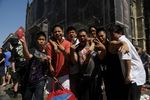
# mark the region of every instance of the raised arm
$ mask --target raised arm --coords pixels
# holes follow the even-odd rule
[[[95,49],[98,49],[95,51],[97,51],[99,59],[102,60],[103,60],[106,54],[106,50],[105,45],[101,43],[98,39],[95,39],[93,40],[95,44]]]
[[[27,59],[31,59],[33,56],[29,51],[27,46],[25,37],[23,36],[20,40],[22,44],[23,48],[23,53],[25,58]]]
[[[73,44],[70,48],[70,57],[73,64],[76,64],[78,61],[78,57],[76,51],[75,53],[76,46],[74,45]]]
[[[114,47],[111,48],[115,48],[120,52],[125,53],[129,52],[128,44],[126,42],[122,41],[112,41],[111,40],[110,45]]]
[[[5,58],[3,58],[0,62],[0,63],[4,62]]]
[[[131,60],[123,60],[125,67],[126,72],[125,75],[125,80],[126,84],[131,82],[130,74],[131,70]]]

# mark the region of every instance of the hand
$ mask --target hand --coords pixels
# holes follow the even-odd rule
[[[53,76],[55,76],[56,73],[53,67],[52,66],[51,64],[50,66],[50,74]]]
[[[25,36],[21,36],[23,37],[20,39],[19,39],[22,44],[26,43]]]
[[[129,76],[127,76],[125,80],[125,84],[127,84],[131,83],[131,77]]]
[[[95,48],[97,48],[99,50],[105,50],[105,48],[104,44],[101,43],[98,39],[94,39],[93,41],[95,44]]]
[[[21,27],[16,31],[16,33],[19,39],[21,39],[24,35],[24,29],[25,28]]]
[[[61,45],[59,41],[57,39],[57,44],[58,42],[57,46],[60,51],[64,52],[65,50],[65,48]]]
[[[127,43],[124,42],[123,45],[120,46],[118,50],[119,52],[124,53],[128,53],[129,51],[129,49]]]
[[[70,49],[71,51],[75,51],[75,50],[77,46],[75,45],[71,45]]]
[[[42,62],[46,60],[47,60],[47,56],[42,56],[44,55],[40,54],[40,59]]]
[[[130,51],[129,50],[127,43],[122,41],[112,41],[110,42],[111,46],[112,46],[117,49],[118,49],[118,51],[122,53],[126,53]]]
[[[93,41],[95,43],[100,42],[98,38],[94,38]]]
[[[49,40],[49,41],[52,45],[53,46],[56,53],[59,53],[60,52],[58,48],[57,43],[53,41],[50,39]]]

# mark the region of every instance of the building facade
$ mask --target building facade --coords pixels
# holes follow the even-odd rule
[[[27,4],[26,19],[26,31],[27,29],[26,36],[29,38],[28,43],[31,47],[33,45],[34,41],[33,39],[37,31],[44,30],[47,34],[51,35],[51,27],[56,24],[60,24],[64,26],[65,30],[68,26],[72,25],[76,27],[78,29],[83,28],[87,29],[88,27],[92,25],[101,26],[107,26],[112,24],[115,23],[119,24],[125,27],[125,31],[126,35],[133,43],[133,44],[138,45],[144,48],[146,48],[146,37],[145,33],[144,24],[143,0],[32,0],[32,2]]]
[[[145,32],[144,17],[144,11],[143,13],[144,9],[143,4],[143,0],[131,0],[130,6],[131,8],[130,12],[131,10],[131,17],[130,15],[131,23],[131,28],[132,40],[133,44],[137,45],[145,49],[146,49],[146,36]]]
[[[11,49],[12,48],[11,43],[15,41],[16,38],[17,40],[17,36],[13,33],[10,33],[6,38],[3,43],[2,48],[5,50],[7,47]]]
[[[149,54],[150,54],[150,10],[149,3],[150,5],[150,0],[144,0],[144,18],[145,26],[146,40],[146,49]]]

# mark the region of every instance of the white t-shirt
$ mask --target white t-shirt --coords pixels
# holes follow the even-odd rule
[[[146,75],[145,72],[144,67],[140,58],[140,57],[137,52],[135,48],[131,42],[127,39],[125,35],[123,35],[118,39],[121,41],[122,41],[126,42],[129,48],[129,52],[124,54],[123,53],[119,53],[121,64],[123,68],[124,64],[123,66],[123,60],[131,60],[131,71],[130,73],[131,81],[136,83],[138,85],[142,85],[144,84],[146,79]]]

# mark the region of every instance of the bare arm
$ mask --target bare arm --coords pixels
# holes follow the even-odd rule
[[[5,58],[3,58],[0,62],[0,63],[4,62]]]
[[[73,64],[76,64],[78,60],[77,53],[75,51],[75,47],[76,49],[75,45],[72,45],[70,49],[70,54],[71,62],[72,60]]]
[[[55,76],[55,72],[54,67],[53,67],[51,62],[52,56],[52,49],[51,45],[53,44],[49,43],[48,43],[46,47],[46,50],[48,59],[50,72],[52,76]]]
[[[66,60],[69,61],[70,51],[71,43],[69,43],[64,47],[57,39],[57,43],[56,43],[58,47],[58,48],[63,54]]]
[[[49,43],[54,47],[55,52],[60,52],[56,43],[57,42],[52,41],[54,40],[49,39]]]
[[[25,58],[28,59],[30,59],[34,56],[30,53],[29,52],[26,42],[24,35],[20,40],[22,44],[23,48],[23,53]]]
[[[125,53],[129,52],[129,48],[127,43],[123,41],[118,41],[120,46],[118,50],[120,52]]]
[[[98,51],[98,56],[100,60],[103,60],[106,54],[106,50],[105,45],[101,43],[98,39],[95,39],[94,41],[96,45],[95,46],[95,47]]]
[[[104,46],[102,49],[98,51],[98,56],[100,60],[103,60],[106,55],[106,48]]]
[[[125,70],[126,70],[125,77],[125,81],[126,83],[130,83],[131,81],[130,75],[131,69],[131,60],[124,60]]]
[[[15,62],[11,62],[12,70],[14,73],[16,71],[15,66]]]
[[[89,48],[90,51],[93,51],[95,47],[95,43],[93,42],[91,42],[91,44]]]
[[[120,52],[125,53],[129,52],[128,44],[126,42],[122,41],[111,41],[110,44],[112,47],[112,48],[116,49]]]

